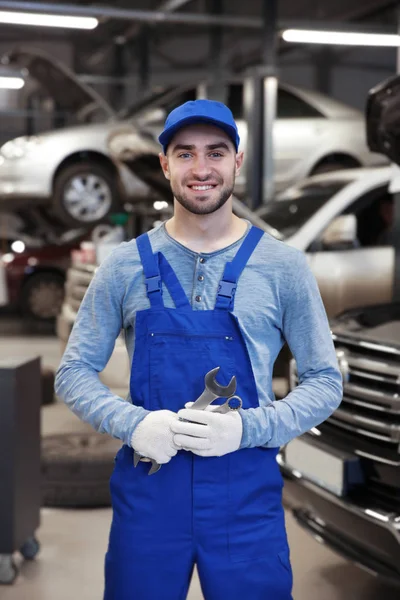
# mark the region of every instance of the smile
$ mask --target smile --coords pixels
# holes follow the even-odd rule
[[[217,186],[213,185],[198,185],[194,186],[189,186],[192,190],[197,191],[207,191],[215,188]]]

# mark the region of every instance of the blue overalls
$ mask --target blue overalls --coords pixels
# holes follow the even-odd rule
[[[248,448],[220,457],[200,457],[183,449],[154,475],[148,476],[149,463],[142,462],[134,469],[132,448],[125,444],[118,453],[110,483],[113,508],[113,516],[105,565],[105,600],[182,600],[186,598],[194,566],[196,562],[204,597],[209,600],[291,600],[292,577],[281,496],[283,482],[276,459],[278,449]],[[237,280],[264,232],[252,226],[232,262],[226,264],[214,310],[194,311],[169,263],[161,253],[153,254],[148,234],[143,234],[137,240],[151,308],[137,312],[135,350],[132,363],[130,387],[132,402],[149,410],[167,409],[176,412],[203,393],[205,374],[217,366],[221,367],[217,380],[225,386],[235,374],[237,378],[237,394],[242,398],[244,410],[259,406],[256,385],[246,345],[237,318],[232,313]],[[163,307],[162,282],[166,284],[176,308]]]

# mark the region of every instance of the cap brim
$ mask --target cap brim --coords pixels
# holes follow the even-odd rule
[[[236,150],[238,149],[238,145],[235,140],[239,137],[235,128],[225,123],[213,118],[202,116],[195,117],[191,116],[180,121],[174,125],[164,130],[158,138],[165,151],[175,134],[184,127],[192,124],[203,123],[213,125],[223,130],[231,140],[234,145]]]

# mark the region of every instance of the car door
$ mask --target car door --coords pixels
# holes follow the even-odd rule
[[[392,301],[395,252],[390,240],[390,218],[387,218],[387,207],[393,199],[386,186],[378,189],[354,201],[343,214],[354,214],[357,220],[357,239],[354,247],[342,248],[323,248],[324,231],[311,245],[307,253],[309,264],[316,278],[328,316],[332,317],[346,310],[357,307],[383,303]]]

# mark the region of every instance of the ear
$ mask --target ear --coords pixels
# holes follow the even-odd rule
[[[161,152],[159,155],[159,156],[161,167],[166,178],[166,179],[170,180],[170,176],[168,162],[167,156],[163,153]]]
[[[238,176],[240,172],[243,162],[244,156],[244,152],[242,151],[238,153],[237,153],[235,161],[235,167],[236,167],[235,171],[235,175]]]

